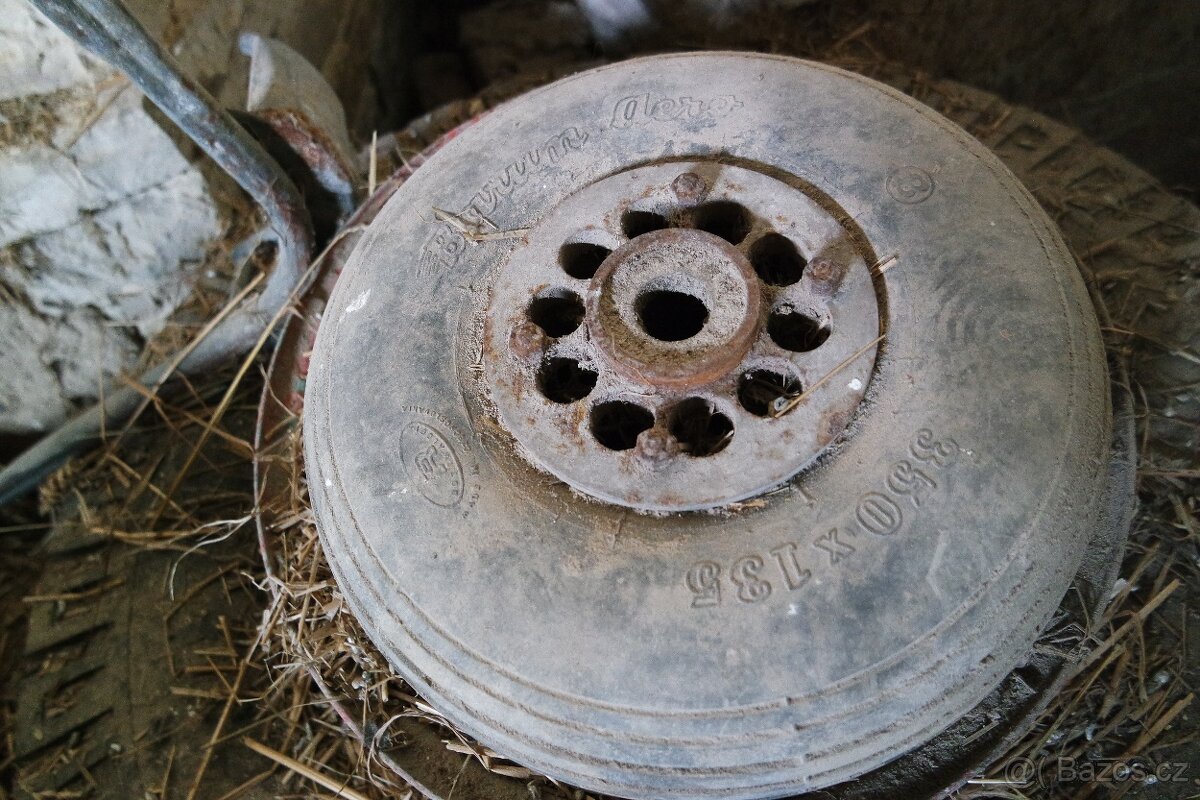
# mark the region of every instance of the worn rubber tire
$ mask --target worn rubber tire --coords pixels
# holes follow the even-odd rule
[[[1111,424],[1102,342],[1090,299],[1069,252],[1033,200],[983,147],[918,104],[873,83],[826,68],[768,56],[704,54],[639,60],[575,76],[505,106],[441,151],[398,192],[368,231],[334,292],[319,335],[306,400],[305,443],[310,488],[327,555],[352,608],[393,665],[445,715],[501,753],[583,787],[633,797],[775,797],[854,779],[932,738],[976,705],[1018,665],[1061,601],[1105,512]],[[471,206],[473,186],[499,231],[530,227],[565,196],[605,174],[662,158],[703,159],[716,150],[725,160],[811,181],[849,213],[879,257],[900,255],[885,292],[888,340],[864,405],[845,440],[786,490],[732,516],[629,517],[626,509],[583,502],[521,461],[494,420],[476,369],[483,301],[503,272],[505,244],[456,247],[421,211]],[[721,112],[653,134],[650,120],[620,115],[645,97],[725,98]],[[432,449],[443,483],[425,486],[397,463],[413,442]],[[732,583],[697,602],[690,570],[709,563],[729,569]],[[913,468],[908,458],[924,463],[939,494],[919,499],[891,483]],[[781,562],[775,597],[756,578],[769,552]],[[805,554],[803,577],[784,568],[780,542]],[[518,161],[529,167],[502,192],[488,181]],[[550,163],[521,155],[542,142],[561,142]],[[755,574],[733,573],[756,558]]]

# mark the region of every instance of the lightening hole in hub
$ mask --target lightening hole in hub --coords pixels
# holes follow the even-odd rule
[[[635,446],[639,434],[653,426],[654,421],[653,414],[648,410],[636,404],[623,401],[609,401],[598,404],[592,408],[590,415],[590,426],[594,437],[605,448],[616,451],[630,450]]]
[[[584,305],[580,297],[569,290],[555,288],[544,291],[532,300],[527,309],[530,320],[544,331],[548,337],[557,338],[568,335],[577,329],[582,322],[585,312]]]
[[[695,397],[684,400],[672,412],[668,427],[669,432],[680,444],[682,450],[689,455],[695,457],[705,457],[718,453],[727,447],[733,437],[734,427],[729,417],[717,410],[713,403],[702,398]]]
[[[559,256],[560,265],[569,276],[581,280],[590,280],[594,275],[601,264],[610,253],[609,249],[601,245],[585,242],[571,242],[560,247]]]
[[[787,286],[797,283],[801,278],[807,262],[800,254],[794,243],[788,238],[777,233],[770,233],[757,240],[750,249],[750,260],[757,274],[765,283],[775,286]]]
[[[596,372],[584,366],[577,359],[566,357],[551,357],[544,360],[538,369],[537,380],[538,388],[546,398],[556,403],[567,404],[583,399],[594,389],[598,377]]]
[[[661,341],[680,341],[690,338],[700,332],[707,321],[709,313],[703,301],[690,294],[666,289],[644,291],[637,299],[635,308],[643,329],[650,336]]]
[[[738,204],[727,201],[715,201],[699,206],[694,213],[694,223],[696,228],[713,234],[735,245],[743,241],[748,234],[752,226],[751,216],[747,210]]]
[[[632,239],[643,234],[665,229],[669,227],[668,221],[663,215],[649,211],[630,209],[623,214],[621,220],[621,226],[624,233],[628,238]]]
[[[741,404],[751,414],[762,417],[769,417],[773,406],[777,400],[788,400],[798,396],[803,392],[800,380],[794,376],[783,372],[767,369],[756,369],[743,374],[739,380],[738,397]]]
[[[767,329],[770,337],[780,348],[795,352],[807,352],[815,349],[824,343],[830,335],[829,327],[806,315],[785,307],[772,313],[768,321]]]

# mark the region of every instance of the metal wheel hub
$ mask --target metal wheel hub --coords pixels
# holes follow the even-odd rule
[[[768,798],[830,787],[898,765],[880,784],[908,788],[932,771],[904,755],[937,742],[1022,666],[1079,572],[1090,542],[1119,542],[1124,485],[1115,480],[1110,396],[1099,323],[1072,257],[1037,203],[983,146],[925,107],[861,76],[781,57],[719,53],[653,57],[582,73],[503,105],[443,147],[397,191],[362,236],[326,308],[309,369],[304,426],[306,474],[324,548],[343,595],[375,643],[410,684],[447,718],[500,753],[573,784],[628,798]]]
[[[798,472],[842,432],[867,390],[879,328],[878,303],[863,246],[815,188],[789,184],[758,171],[712,161],[646,165],[603,178],[570,195],[539,221],[509,256],[487,311],[483,366],[501,423],[516,437],[530,461],[597,499],[651,511],[683,511],[726,505],[767,491]]]

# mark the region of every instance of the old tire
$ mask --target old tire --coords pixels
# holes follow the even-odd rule
[[[1096,527],[1123,525],[1106,514],[1112,423],[1102,341],[1086,288],[1061,238],[1036,203],[995,157],[956,127],[888,88],[838,70],[767,56],[707,54],[640,60],[575,76],[503,107],[436,155],[381,212],[339,282],[320,332],[306,399],[307,470],[327,554],[351,606],[372,638],[406,679],[453,721],[506,756],[580,785],[625,797],[767,797],[826,787],[862,775],[933,738],[987,696],[1023,659],[1071,584]],[[512,419],[496,419],[487,361],[486,299],[503,291],[511,239],[500,236],[469,245],[429,209],[467,210],[487,193],[486,219],[500,231],[532,229],[582,187],[637,164],[706,161],[729,163],[771,175],[827,204],[845,225],[860,232],[867,267],[897,261],[875,286],[887,341],[849,428],[840,417],[813,462],[771,494],[712,514],[638,515],[625,507],[587,502],[528,462],[559,472],[513,442]],[[656,98],[701,98],[722,113],[654,116]],[[554,158],[528,155],[556,141]]]

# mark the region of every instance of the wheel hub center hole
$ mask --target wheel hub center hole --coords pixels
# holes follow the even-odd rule
[[[669,289],[652,289],[644,292],[638,296],[635,306],[637,316],[644,331],[650,336],[658,340],[671,342],[684,340],[693,337],[702,330],[709,317],[709,311],[703,301],[693,295]]]

